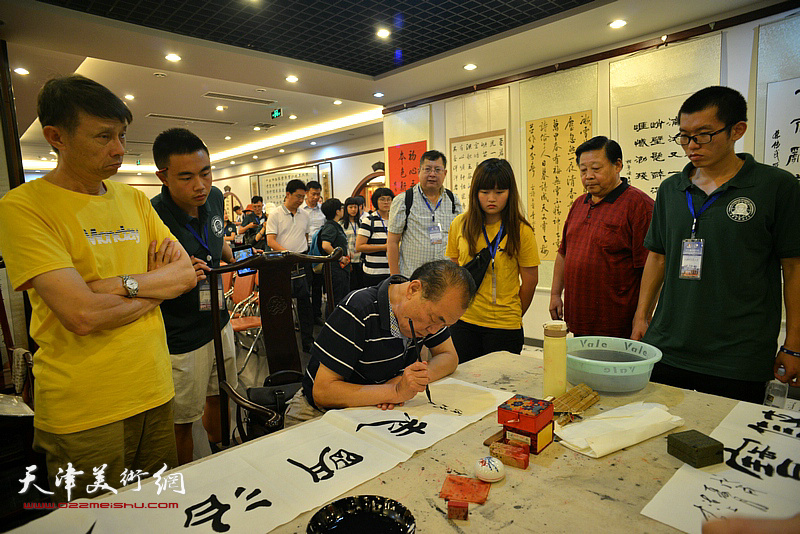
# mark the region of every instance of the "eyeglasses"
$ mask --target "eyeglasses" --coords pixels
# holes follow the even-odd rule
[[[726,126],[721,129],[711,133],[703,133],[692,136],[682,134],[678,134],[671,139],[681,146],[685,146],[689,144],[693,141],[699,145],[707,144],[711,142],[714,135],[716,135],[730,128]]]
[[[425,173],[432,174],[441,174],[446,170],[442,167],[432,167],[426,166],[421,168],[421,171]]]

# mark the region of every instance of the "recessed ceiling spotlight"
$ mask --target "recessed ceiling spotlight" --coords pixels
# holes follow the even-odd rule
[[[287,82],[291,83],[295,83],[299,80],[297,76],[293,75],[290,75],[285,78]]]
[[[475,64],[471,63],[464,65],[463,68],[468,71],[471,71],[476,69],[477,67]]]
[[[279,153],[284,153],[285,151],[285,149],[281,148],[280,150],[279,148]]]
[[[232,165],[235,165],[236,164],[235,160],[234,160],[230,161],[231,166]]]
[[[258,155],[254,155],[251,157],[255,160],[258,159]]]
[[[384,28],[380,28],[376,33],[378,37],[383,39],[387,38],[392,34],[389,30]]]
[[[130,94],[126,94],[124,97],[125,99],[131,101],[135,99],[134,95]]]
[[[143,174],[140,172],[136,174],[138,175],[136,176],[140,176]]]
[[[231,136],[225,136],[224,139],[227,140],[231,140]]]
[[[614,29],[618,29],[624,27],[627,23],[626,21],[621,19],[617,19],[608,24],[610,25],[609,26]]]
[[[41,157],[40,160],[45,161],[49,160],[48,159],[47,157]]]
[[[29,71],[27,69],[20,67],[15,69],[14,68],[14,72],[20,75],[28,75],[29,73]]]
[[[167,77],[167,74],[162,72],[157,72],[153,73],[153,75],[158,78],[163,78]]]
[[[384,93],[380,92],[377,92],[373,93],[373,96],[377,98],[381,98],[384,97]]]
[[[310,141],[310,145],[316,145],[317,143],[316,141],[312,141],[311,143]]]
[[[338,100],[334,100],[333,103],[335,105],[341,105],[342,103],[342,101],[337,99]]]
[[[57,154],[57,153],[51,150],[49,153],[50,154],[54,156],[58,155]]]
[[[668,36],[665,34],[666,35],[662,35],[661,39],[663,43],[664,42],[667,40]]]
[[[216,166],[212,165],[211,168],[212,170],[216,168]]]
[[[226,107],[228,106],[221,105],[217,105],[215,109],[218,111],[223,111],[228,108]]]
[[[173,62],[177,62],[181,60],[181,58],[179,55],[172,53],[169,54],[164,57],[169,61]]]
[[[297,116],[293,114],[289,116],[289,119],[292,120],[296,120],[297,118]]]
[[[259,131],[262,129],[258,126],[254,126],[253,129],[255,131]]]

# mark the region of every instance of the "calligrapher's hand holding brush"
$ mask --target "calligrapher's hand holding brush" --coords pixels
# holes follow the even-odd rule
[[[422,362],[418,343],[417,338],[413,324],[412,320],[409,318],[408,320],[410,329],[412,334],[412,341],[414,345],[417,356],[417,363],[424,363],[426,367],[426,378],[427,380],[427,362]],[[426,395],[429,401],[429,403],[433,404],[431,398],[429,387],[426,380],[425,388]]]

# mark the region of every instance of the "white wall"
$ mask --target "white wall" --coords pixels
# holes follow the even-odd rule
[[[250,174],[262,174],[276,168],[345,155],[373,149],[383,149],[383,134],[358,138],[335,144],[296,152],[269,159],[252,160],[244,164],[215,169],[213,173],[215,186],[222,190],[227,185],[231,186],[231,190],[246,204],[250,198]],[[376,162],[384,160],[382,151],[373,153],[332,160],[332,183],[333,195],[343,201],[352,194],[353,190],[364,177],[372,172],[371,165]],[[224,165],[218,162],[217,167]]]

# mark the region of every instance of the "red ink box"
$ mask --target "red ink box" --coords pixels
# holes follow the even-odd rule
[[[503,442],[509,444],[525,447],[529,447],[530,453],[537,454],[541,453],[553,440],[554,434],[554,425],[551,419],[542,429],[537,432],[530,432],[506,425],[504,425]]]
[[[552,422],[554,409],[551,402],[520,395],[516,395],[498,407],[498,422],[506,427],[514,428],[524,432],[533,433],[538,432],[545,427],[548,423]]]

